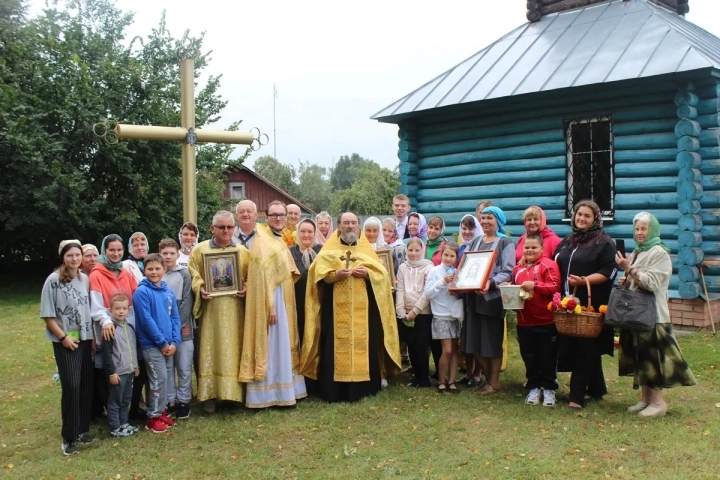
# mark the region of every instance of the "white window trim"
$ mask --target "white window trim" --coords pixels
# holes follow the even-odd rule
[[[230,182],[228,183],[229,187],[230,199],[236,199],[238,200],[243,198],[247,198],[246,182]],[[243,196],[239,198],[233,196],[233,192],[236,187],[242,187]]]

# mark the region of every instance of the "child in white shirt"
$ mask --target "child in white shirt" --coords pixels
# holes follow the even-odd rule
[[[460,320],[458,314],[460,309],[456,307],[456,302],[462,302],[457,297],[449,292],[448,288],[455,275],[455,264],[459,248],[455,242],[447,242],[443,247],[441,264],[431,269],[428,275],[424,290],[425,296],[429,299],[433,317],[432,322],[432,338],[441,340],[442,347],[442,355],[439,363],[438,382],[438,392],[449,391],[453,393],[459,392],[455,383],[458,361],[458,339],[460,335]]]

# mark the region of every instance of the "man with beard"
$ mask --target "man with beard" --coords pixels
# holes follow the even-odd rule
[[[240,201],[236,207],[235,215],[237,222],[237,226],[232,237],[239,243],[249,249],[251,248],[256,232],[256,223],[258,214],[257,209],[257,205],[251,200],[246,199]]]
[[[318,393],[326,402],[354,401],[376,393],[381,389],[381,374],[392,375],[400,371],[400,358],[398,337],[389,276],[367,239],[360,232],[358,216],[351,212],[340,214],[337,232],[330,236],[309,269],[306,299],[306,318],[300,370],[307,377],[318,380]]]
[[[307,396],[304,377],[299,374],[299,338],[297,330],[297,315],[294,283],[301,277],[289,250],[283,242],[281,236],[287,217],[286,207],[282,202],[274,201],[268,207],[266,213],[268,225],[257,225],[256,234],[257,240],[251,246],[248,273],[248,289],[251,293],[246,305],[242,355],[238,380],[247,384],[245,402],[246,408],[262,408],[282,406],[295,406],[296,400]]]

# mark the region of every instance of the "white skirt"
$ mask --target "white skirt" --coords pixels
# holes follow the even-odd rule
[[[245,406],[249,408],[264,408],[274,406],[291,406],[296,404],[296,400],[307,396],[304,377],[293,372],[287,313],[286,311],[282,287],[277,287],[274,294],[274,302],[277,315],[277,324],[269,326],[268,337],[268,361],[267,372],[264,380],[247,384]]]

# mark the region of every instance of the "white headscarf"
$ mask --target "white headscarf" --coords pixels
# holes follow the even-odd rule
[[[460,243],[460,245],[469,246],[476,238],[480,237],[483,233],[482,229],[478,220],[474,215],[467,214],[462,217],[459,228],[460,228],[459,233],[458,239]],[[466,217],[470,217],[473,219],[475,226],[475,232],[473,237],[471,240],[467,241],[463,238],[462,233],[462,222]]]
[[[199,230],[196,224],[192,222],[185,222],[181,227],[178,233],[178,238],[182,253],[189,255],[194,247],[198,244],[200,236],[199,234]],[[183,243],[182,234],[182,229],[186,228],[192,231],[196,234],[196,238],[194,242],[191,246],[187,246]]]
[[[378,237],[376,242],[371,244],[373,250],[378,250],[388,246],[384,239],[382,228],[382,222],[376,217],[370,217],[363,223],[363,234],[365,234],[365,231],[368,226],[376,226],[378,229]]]

